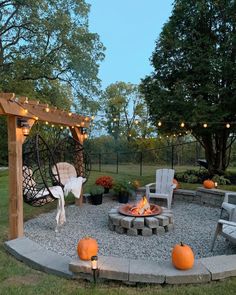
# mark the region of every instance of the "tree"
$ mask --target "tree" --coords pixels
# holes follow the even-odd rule
[[[150,127],[147,118],[147,109],[146,104],[141,94],[138,89],[138,86],[129,83],[121,82],[116,82],[116,83],[109,85],[106,89],[103,96],[103,104],[106,115],[104,122],[104,124],[107,129],[108,133],[116,139],[120,138],[123,135],[125,135],[128,141],[133,137],[140,136],[144,138],[152,132],[153,132],[153,128]]]
[[[48,100],[54,93],[54,98],[61,94],[68,95],[70,99],[75,96],[75,108],[78,101],[84,109],[92,103],[90,97],[98,94],[100,85],[97,75],[98,73],[99,63],[104,57],[103,52],[104,48],[99,39],[98,35],[88,31],[88,15],[90,5],[86,4],[84,0],[19,0],[15,1],[11,0],[0,0],[0,90],[4,92],[14,92],[35,97],[42,95]]]
[[[180,130],[179,123],[184,120],[186,130],[190,130],[195,137],[205,149],[205,154],[210,174],[223,174],[228,166],[230,155],[230,148],[235,139],[236,103],[236,1],[228,0],[175,0],[172,14],[169,20],[164,26],[152,56],[153,73],[141,81],[141,90],[149,107],[149,112],[153,123],[157,124],[158,120],[163,121],[163,130],[176,132]],[[230,127],[226,129],[226,123],[234,122]],[[208,122],[208,128],[203,128],[204,122]]]

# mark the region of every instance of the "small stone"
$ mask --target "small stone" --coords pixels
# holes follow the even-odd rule
[[[173,218],[173,214],[169,213],[163,213],[162,216],[165,216],[169,218],[169,223],[173,224],[173,220],[174,222]]]
[[[170,224],[164,227],[166,232],[170,231],[174,229],[174,224]]]

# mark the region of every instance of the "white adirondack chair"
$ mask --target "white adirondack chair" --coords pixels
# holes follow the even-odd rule
[[[176,186],[173,182],[174,175],[175,171],[172,169],[157,169],[156,172],[156,181],[155,183],[151,183],[146,185],[146,195],[148,199],[153,198],[159,198],[166,199],[167,201],[167,206],[169,210],[172,202],[173,190]],[[154,188],[154,192],[150,192],[152,188]]]
[[[221,207],[221,217],[222,215],[223,210],[227,211],[229,216],[229,220],[221,219],[218,220],[216,230],[213,239],[211,247],[211,251],[213,251],[214,246],[216,239],[219,234],[221,235],[231,242],[235,244],[236,244],[236,210],[235,199],[233,204],[229,202],[229,197],[231,196],[236,199],[236,193],[232,192],[227,192],[226,194],[225,192],[225,197]]]

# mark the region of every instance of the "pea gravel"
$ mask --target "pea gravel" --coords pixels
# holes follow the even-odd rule
[[[161,235],[154,235],[149,237],[137,236],[129,236],[110,231],[108,227],[108,213],[110,209],[119,206],[118,202],[104,198],[103,204],[97,206],[89,204],[85,204],[81,207],[71,205],[66,207],[66,214],[67,222],[60,228],[58,232],[55,232],[55,211],[41,215],[34,219],[29,220],[25,224],[25,235],[42,246],[59,254],[73,258],[77,257],[76,247],[79,240],[85,236],[90,236],[96,239],[99,245],[99,255],[110,256],[145,259],[156,261],[170,260],[172,246],[182,241],[192,247],[196,258],[227,254],[236,254],[236,246],[229,243],[223,237],[219,236],[216,241],[213,254],[210,250],[211,243],[220,214],[220,209],[204,206],[198,204],[179,201],[175,201],[172,207],[174,215],[174,230],[165,233]]]

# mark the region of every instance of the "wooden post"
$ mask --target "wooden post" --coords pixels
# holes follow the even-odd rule
[[[74,127],[76,128],[71,128],[71,132],[73,137],[74,138],[79,141],[81,145],[83,145],[84,137],[82,133],[80,132],[80,128]],[[83,187],[81,190],[81,195],[79,199],[76,198],[75,201],[75,205],[78,206],[82,206],[83,204]],[[83,157],[83,155],[81,151],[81,155],[77,155],[80,157]],[[82,170],[82,167],[81,168]]]
[[[8,139],[9,171],[9,239],[13,239],[24,236],[23,219],[23,205],[22,182],[22,145],[24,138],[21,128],[17,127],[17,116],[8,116]]]

